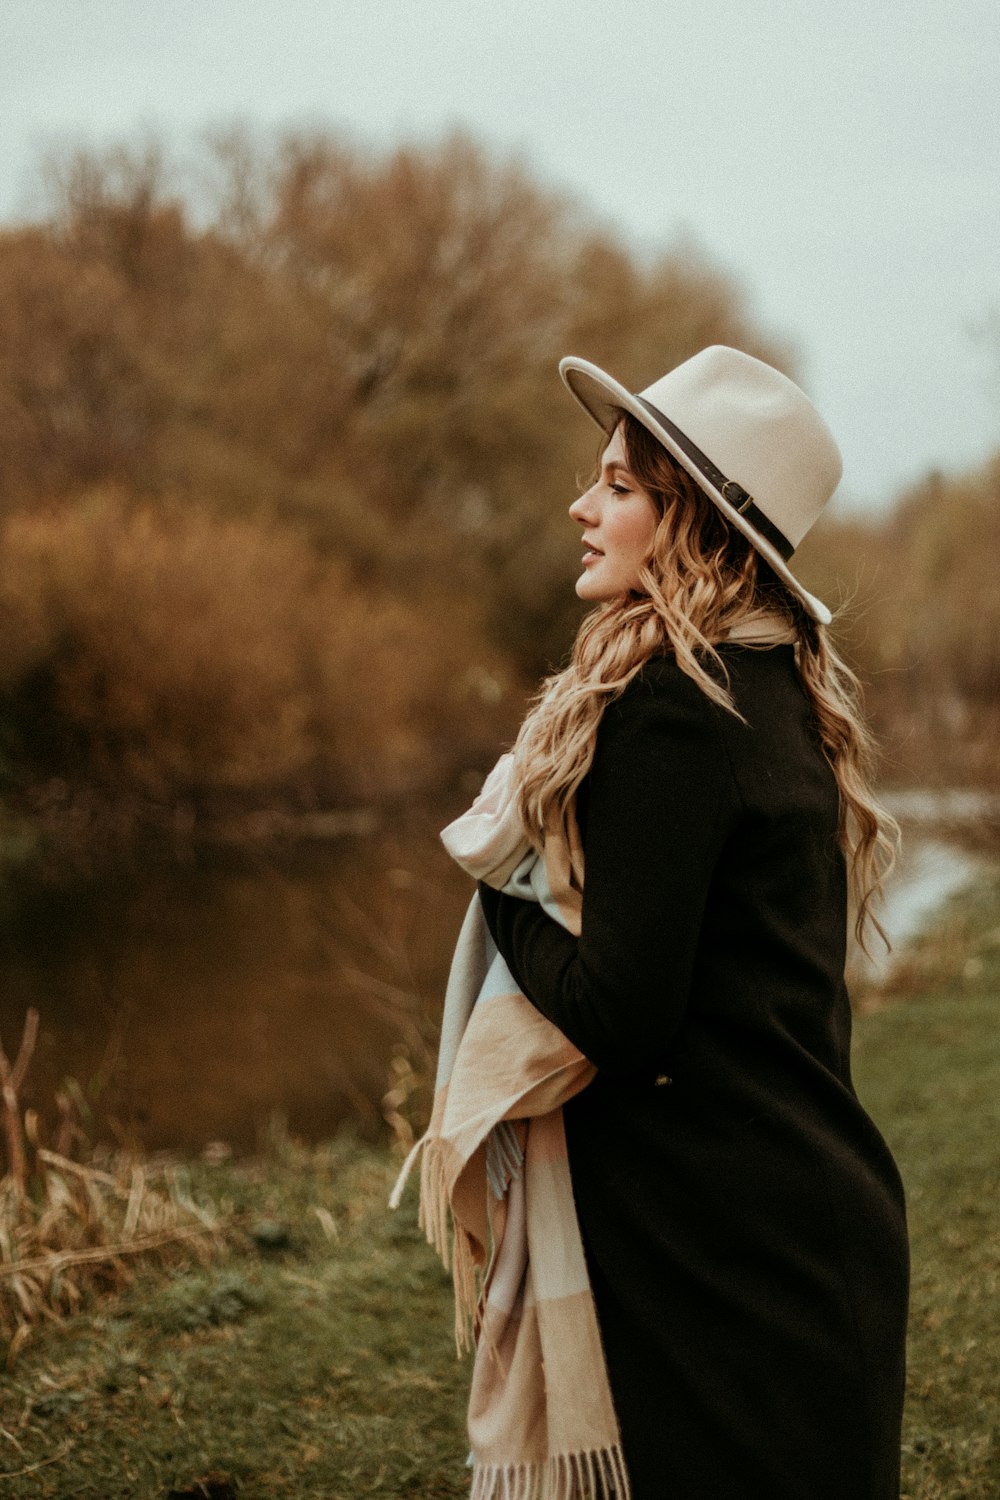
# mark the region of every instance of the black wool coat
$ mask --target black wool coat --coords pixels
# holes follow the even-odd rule
[[[577,941],[535,904],[479,887],[489,928],[523,992],[597,1065],[597,1077],[564,1111],[573,1188],[635,1500],[897,1500],[909,1261],[903,1190],[890,1150],[855,1095],[850,1068],[851,1017],[844,976],[847,911],[845,862],[838,846],[838,791],[818,738],[790,645],[760,650],[732,644],[721,649],[741,721],[711,702],[669,655],[653,659],[602,716],[592,768],[577,797],[586,863],[581,937]]]

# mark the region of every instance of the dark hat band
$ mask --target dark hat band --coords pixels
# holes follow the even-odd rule
[[[786,563],[791,558],[795,550],[793,545],[773,522],[762,512],[753,499],[736,481],[727,478],[697,446],[667,417],[641,395],[636,395],[635,399],[643,406],[654,420],[661,425],[704,477],[775,549]]]

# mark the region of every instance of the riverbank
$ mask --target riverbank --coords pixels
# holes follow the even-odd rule
[[[189,1164],[195,1191],[251,1225],[252,1233],[221,1262],[170,1274],[143,1272],[124,1293],[36,1331],[0,1384],[0,1494],[18,1500],[162,1500],[291,1497],[301,1500],[452,1500],[467,1493],[462,1426],[467,1367],[454,1359],[449,1284],[416,1228],[412,1199],[394,1216],[383,1206],[398,1162],[395,1154],[343,1138],[318,1148],[303,1148],[277,1133],[266,1151],[244,1162],[200,1159]],[[1000,1414],[1000,1210],[995,1189],[1000,1121],[1000,877],[992,869],[954,898],[930,931],[897,963],[885,988],[857,1021],[856,1074],[860,1093],[897,1155],[908,1191],[914,1266],[908,1403],[904,1439],[904,1500],[993,1500],[1000,1491],[1000,1454],[995,1435]]]
[[[331,1137],[344,1121],[356,1121],[370,1141],[384,1133],[380,1104],[403,1048],[415,1071],[427,1073],[455,938],[469,901],[469,878],[447,857],[438,832],[468,801],[472,791],[455,787],[450,802],[412,806],[372,827],[341,828],[336,838],[327,823],[310,824],[314,837],[279,836],[279,820],[260,825],[258,847],[194,844],[72,881],[66,868],[51,882],[26,870],[0,889],[0,1037],[10,1043],[20,1032],[27,1009],[40,1013],[39,1046],[20,1097],[24,1107],[37,1110],[47,1139],[60,1127],[51,1102],[72,1078],[87,1103],[89,1138],[196,1154],[208,1139],[228,1142],[236,1154],[250,1153],[271,1114],[282,1113],[294,1134],[314,1143]],[[987,845],[988,813],[966,793],[941,798],[923,791],[920,804],[934,822],[907,817],[902,858],[890,879],[880,914],[897,946],[907,943],[949,896],[1000,850],[1000,836]],[[854,948],[850,960],[851,993],[860,1007],[883,982],[888,968],[876,941],[872,965]]]

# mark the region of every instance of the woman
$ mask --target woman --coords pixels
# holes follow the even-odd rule
[[[596,1068],[596,1077],[563,1108],[573,1194],[633,1500],[897,1500],[908,1268],[903,1189],[888,1147],[856,1098],[850,1076],[850,1010],[844,979],[848,881],[854,880],[858,933],[875,924],[870,907],[891,854],[894,828],[866,787],[869,746],[856,703],[856,684],[827,641],[828,611],[797,580],[787,561],[840,479],[840,453],[821,418],[798,388],[771,367],[729,348],[707,348],[637,396],[585,360],[562,361],[565,383],[607,434],[596,481],[570,508],[586,547],[576,593],[599,606],[582,622],[569,667],[545,684],[513,752],[522,821],[538,848],[554,814],[574,804],[585,856],[579,937],[538,903],[479,884],[480,902],[495,943],[523,994]]]

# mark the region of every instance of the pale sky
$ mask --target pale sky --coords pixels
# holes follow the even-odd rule
[[[159,128],[178,151],[191,147],[200,129],[238,120],[263,127],[324,123],[377,147],[406,139],[431,140],[458,124],[503,155],[518,153],[543,181],[569,190],[641,248],[668,247],[684,236],[745,287],[758,322],[799,349],[804,383],[840,440],[846,461],[840,506],[878,507],[931,466],[961,471],[1000,447],[1000,4],[991,0],[640,0],[611,5],[582,0],[159,0],[0,0],[0,219],[10,223],[38,209],[36,166],[43,151],[61,143],[102,145]]]

